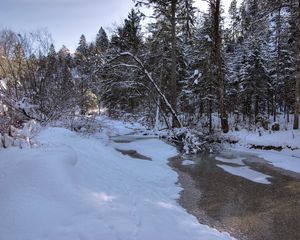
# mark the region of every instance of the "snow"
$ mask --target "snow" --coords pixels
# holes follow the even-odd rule
[[[13,147],[0,151],[0,239],[11,240],[52,240],[56,239],[65,240],[83,239],[87,240],[104,239],[125,239],[129,240],[142,239],[186,240],[201,239],[211,240],[218,239],[233,239],[226,233],[221,233],[204,225],[199,224],[196,218],[185,211],[177,202],[181,188],[176,185],[177,175],[167,164],[168,158],[177,154],[176,149],[157,139],[140,139],[127,143],[116,143],[109,140],[109,136],[113,136],[130,133],[135,126],[124,125],[120,122],[101,119],[103,126],[102,132],[89,137],[75,133],[63,128],[49,127],[41,130],[34,139],[40,147],[21,149]],[[122,154],[114,148],[133,149],[143,155],[151,157],[153,161],[142,161]]]
[[[217,164],[217,166],[221,168],[225,171],[233,175],[239,176],[249,180],[255,182],[263,184],[271,184],[271,182],[266,178],[271,178],[271,176],[267,175],[261,173],[251,169],[247,166],[232,167],[227,165],[225,165]]]
[[[239,142],[231,147],[232,149],[257,155],[257,156],[266,160],[271,164],[276,167],[295,172],[300,173],[300,130],[289,130],[274,132],[264,131],[260,132],[261,136],[256,132],[249,132],[245,130],[242,131],[230,133],[231,137],[235,138]],[[248,148],[254,145],[257,146],[265,146],[280,147],[284,148],[280,151],[272,150],[266,150],[250,149]]]
[[[230,133],[230,135],[234,136],[235,138],[239,139],[240,144],[256,145],[261,146],[268,146],[281,147],[300,148],[300,131],[298,130],[292,130],[273,132],[266,131],[262,131],[260,132],[261,136],[260,137],[258,132],[250,132],[246,130],[241,130],[243,131],[238,131]]]
[[[249,149],[245,147],[241,146],[239,146],[234,148],[236,151],[237,149],[242,152],[254,154],[261,158],[266,160],[267,162],[276,167],[290,171],[298,173],[300,173],[300,160],[299,155],[300,157],[300,151],[298,150],[294,150],[294,151],[286,149],[279,152],[280,151],[270,150],[263,150]]]
[[[32,105],[33,104],[29,103],[29,99],[25,97],[23,97],[22,100],[16,102],[15,105],[16,108],[24,110],[26,113],[27,114],[31,114],[31,113],[35,114],[35,110],[34,109],[38,106]]]
[[[0,90],[2,87],[5,91],[7,88],[7,79],[1,79],[0,82]]]
[[[206,35],[204,36],[205,38],[208,42],[212,42],[212,40],[209,35]]]
[[[195,164],[194,161],[190,160],[184,160],[182,163],[182,165],[188,166],[186,165],[191,165]]]
[[[279,154],[273,151],[269,152],[262,152],[258,155],[271,162],[274,166],[288,170],[300,173],[300,160],[299,158],[292,155],[293,156],[287,156],[284,154]],[[298,150],[298,154],[299,156],[299,152]]]

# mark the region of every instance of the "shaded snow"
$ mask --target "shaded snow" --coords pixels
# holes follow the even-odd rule
[[[56,239],[63,240],[83,239],[87,240],[104,239],[126,239],[130,240],[141,239],[185,240],[202,239],[208,240],[221,239],[231,239],[228,234],[219,232],[204,225],[199,224],[196,218],[189,214],[175,202],[181,189],[175,185],[178,176],[167,164],[167,159],[177,153],[175,148],[157,139],[142,139],[129,143],[113,143],[103,136],[108,134],[115,135],[127,133],[133,131],[119,122],[105,121],[112,129],[104,129],[102,133],[95,137],[84,137],[63,128],[48,128],[39,133],[35,140],[39,142],[40,148],[26,149],[11,148],[0,151],[0,239],[11,240],[52,240]],[[133,149],[146,156],[152,157],[152,161],[141,161],[121,154],[114,149],[121,146],[125,149]]]

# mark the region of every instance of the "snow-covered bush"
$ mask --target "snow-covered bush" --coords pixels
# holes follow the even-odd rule
[[[188,154],[193,153],[197,153],[204,149],[202,149],[203,142],[203,138],[202,134],[200,134],[192,133],[191,131],[187,131],[184,136],[182,140],[184,152]]]
[[[9,128],[9,129],[8,133],[4,133],[2,136],[0,133],[0,148],[5,147],[3,148],[8,148],[13,146],[15,147],[26,148],[31,147],[36,145],[34,141],[33,142],[33,138],[37,133],[40,129],[40,125],[34,120],[27,121],[29,122],[24,123],[22,128],[21,129],[15,128],[12,124]]]
[[[24,114],[29,117],[35,117],[33,116],[37,117],[37,115],[35,109],[36,106],[32,104],[31,104],[29,99],[25,97],[23,97],[19,102],[18,100],[15,104],[15,107],[20,110],[23,111]]]
[[[88,116],[83,115],[79,115],[77,116],[73,116],[65,117],[65,118],[58,121],[53,121],[48,125],[55,127],[63,127],[69,129],[73,131],[78,132],[85,134],[92,134],[98,131],[102,128],[102,126],[101,122],[97,121],[96,122],[96,117],[94,115]]]

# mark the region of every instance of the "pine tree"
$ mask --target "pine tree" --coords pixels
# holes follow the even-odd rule
[[[105,103],[111,110],[115,110],[117,105],[122,109],[130,112],[137,111],[139,106],[142,106],[143,101],[138,101],[139,93],[142,92],[140,84],[140,73],[138,73],[137,69],[132,69],[122,65],[120,68],[113,68],[113,71],[109,71],[108,75],[105,78],[104,84],[106,89],[104,95]],[[124,52],[129,52],[137,57],[143,54],[143,42],[141,30],[141,17],[133,8],[129,13],[127,18],[126,18],[121,26],[117,27],[115,34],[112,35],[110,46],[107,53],[107,57],[110,59],[114,59]],[[118,60],[115,60],[113,64],[124,63],[131,64],[129,59],[122,59]]]
[[[297,15],[296,21],[297,25],[296,40],[296,47],[297,45],[296,51],[297,55],[296,62],[297,66],[296,73],[296,80],[295,97],[294,116],[294,124],[293,128],[295,129],[299,129],[299,117],[300,99],[300,0],[298,0]]]
[[[107,48],[108,50],[109,45],[109,41],[106,33],[105,30],[101,27],[99,30],[99,31],[96,37],[95,45],[95,49],[98,55],[99,54],[105,52],[106,52]]]
[[[230,36],[231,40],[233,43],[237,43],[237,41],[239,34],[239,30],[240,18],[237,5],[237,0],[232,0],[228,11],[230,23]]]

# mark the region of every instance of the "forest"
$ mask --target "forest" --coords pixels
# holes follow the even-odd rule
[[[0,29],[0,240],[207,240],[300,240],[300,131],[299,127],[300,93],[300,0],[232,0],[227,10],[227,0],[135,0],[129,3],[124,0],[1,0],[0,15],[8,12],[10,25],[29,26],[30,15],[49,26],[60,24],[64,41],[76,30],[76,48],[55,45],[55,40],[46,28],[21,32],[8,28]],[[120,23],[109,28],[97,21],[91,10],[104,10],[103,21],[114,13],[119,16],[126,4],[130,12]],[[81,22],[87,23],[96,33],[90,42],[87,29]],[[207,9],[198,7],[199,2],[206,3]]]
[[[253,130],[261,128],[268,130],[299,128],[300,66],[300,31],[299,2],[295,0],[275,0],[262,1],[254,0],[232,1],[226,17],[220,0],[208,0],[208,12],[202,12],[194,8],[194,0],[175,0],[170,1],[150,0],[146,1],[135,1],[136,8],[131,10],[123,23],[114,29],[110,37],[101,26],[95,40],[88,43],[84,35],[80,36],[76,51],[72,54],[65,45],[57,51],[52,43],[50,32],[43,30],[27,33],[17,33],[5,28],[0,32],[1,124],[1,132],[5,133],[10,125],[17,127],[26,120],[33,119],[43,123],[61,119],[71,118],[79,114],[83,115],[104,112],[115,118],[130,118],[141,121],[150,128],[161,129],[171,129],[182,128],[189,129],[195,134],[211,135],[220,132],[237,131],[241,129]],[[151,17],[142,13],[145,8],[151,8]],[[146,17],[155,20],[142,23]]]

